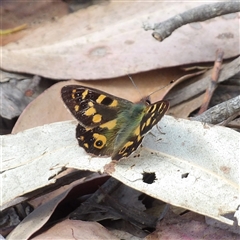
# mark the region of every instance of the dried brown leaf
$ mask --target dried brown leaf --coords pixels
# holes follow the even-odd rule
[[[154,69],[199,62],[213,61],[215,57],[215,50],[221,47],[225,53],[226,58],[232,57],[239,54],[239,36],[238,13],[222,16],[204,22],[200,22],[183,26],[168,39],[161,43],[153,39],[150,32],[144,31],[143,26],[144,22],[149,21],[153,23],[161,21],[185,10],[203,4],[199,2],[187,2],[183,3],[177,2],[136,2],[111,2],[105,5],[98,5],[83,9],[59,19],[33,31],[23,39],[16,43],[9,44],[2,49],[2,58],[1,67],[5,70],[31,73],[56,79],[95,79],[110,78]]]

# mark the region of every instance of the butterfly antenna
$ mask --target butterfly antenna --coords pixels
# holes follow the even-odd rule
[[[160,90],[165,88],[166,87],[167,87],[176,81],[178,79],[174,80],[171,80],[169,84],[165,85],[165,86],[158,89],[149,94],[149,96],[147,97],[149,97]]]
[[[142,96],[141,91],[140,93],[139,89],[135,83],[130,75],[128,75],[128,76],[136,90],[137,90],[140,96]]]

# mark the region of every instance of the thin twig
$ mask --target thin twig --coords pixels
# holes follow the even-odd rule
[[[240,111],[238,112],[237,112],[231,116],[227,119],[219,123],[218,125],[223,126],[227,126],[228,124],[229,123],[233,120],[239,116],[240,116]]]
[[[222,50],[220,48],[216,53],[216,58],[211,76],[211,80],[209,86],[206,91],[204,96],[203,103],[200,109],[198,114],[200,114],[207,110],[208,107],[213,94],[218,85],[218,81],[222,65],[223,57],[224,54]]]
[[[25,29],[27,28],[27,24],[22,24],[24,25],[21,25],[17,27],[9,29],[4,30],[0,29],[0,36],[11,34]]]

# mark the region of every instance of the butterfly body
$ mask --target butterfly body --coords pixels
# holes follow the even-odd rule
[[[79,122],[76,131],[76,138],[78,139],[79,145],[85,149],[85,151],[91,154],[99,156],[111,156],[113,160],[118,160],[121,158],[126,157],[136,150],[141,143],[144,136],[162,117],[169,107],[169,103],[166,101],[160,101],[154,104],[146,105],[143,103],[139,103],[135,104],[129,101],[125,100],[95,89],[76,85],[69,85],[62,88],[62,99],[73,115]]]

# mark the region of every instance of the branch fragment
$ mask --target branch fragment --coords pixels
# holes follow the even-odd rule
[[[193,120],[207,123],[214,124],[218,124],[223,122],[228,119],[232,116],[240,113],[240,95],[236,97],[217,105],[209,109],[203,113],[195,117],[191,118],[191,120]]]
[[[201,5],[201,6],[191,9],[175,16],[163,22],[155,24],[152,30],[154,30],[153,34],[152,35],[155,39],[159,41],[163,41],[166,38],[171,35],[173,31],[184,25],[194,22],[198,22],[203,21],[219,16],[231,13],[239,12],[240,10],[240,6],[239,2],[217,2],[217,3]]]

